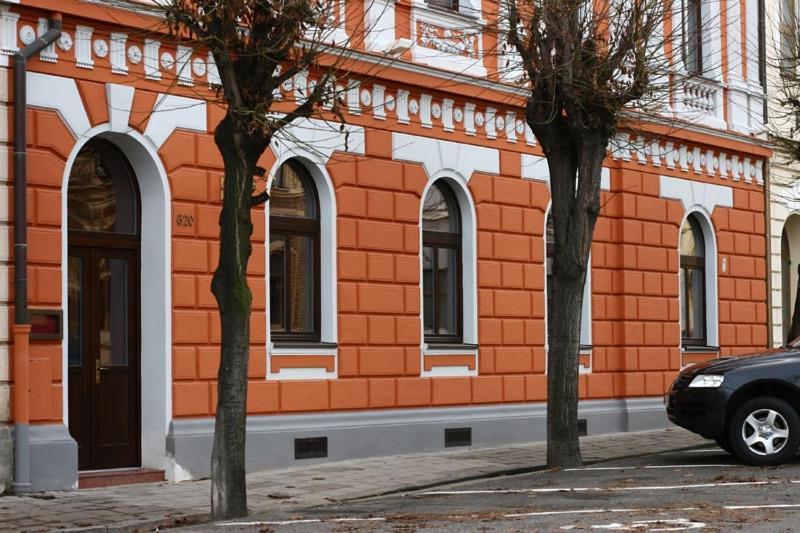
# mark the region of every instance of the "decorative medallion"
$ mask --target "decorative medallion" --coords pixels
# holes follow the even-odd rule
[[[37,37],[36,32],[33,27],[29,25],[25,25],[20,28],[19,32],[19,36],[21,41],[24,45],[28,45],[32,43]]]
[[[719,159],[719,158],[715,156],[713,159],[713,167],[715,170],[719,169],[720,164]]]
[[[687,155],[687,162],[688,164],[692,164],[694,159],[692,152],[688,152]]]
[[[739,162],[737,166],[737,174],[741,174],[744,172],[744,168],[743,163]]]
[[[101,39],[96,39],[93,44],[93,48],[94,52],[98,57],[103,58],[107,56],[109,52],[109,48],[108,44],[105,40]]]
[[[431,107],[431,114],[434,118],[438,119],[441,117],[442,111],[440,104],[436,103],[433,103]]]
[[[453,111],[453,116],[454,120],[456,123],[460,123],[463,119],[463,113],[462,109],[457,107]]]
[[[479,127],[482,127],[484,124],[484,120],[485,122],[484,116],[482,112],[476,112],[475,115],[474,120],[475,124]]]
[[[284,80],[281,85],[282,90],[286,92],[291,91],[293,87],[293,80],[290,78]],[[337,88],[337,93],[338,91],[338,86]]]
[[[524,122],[521,120],[517,120],[516,123],[516,132],[520,135],[524,133]]]
[[[73,45],[73,39],[69,33],[62,33],[57,42],[58,47],[63,51],[66,52],[72,49]]]
[[[168,71],[173,69],[175,65],[175,60],[173,55],[169,52],[163,52],[160,57],[161,67]]]
[[[197,77],[201,77],[205,76],[207,69],[206,64],[204,60],[200,58],[196,58],[192,60],[192,71]]]
[[[503,130],[503,129],[505,125],[505,121],[503,117],[499,116],[497,116],[495,120],[496,128],[499,130]]]
[[[361,104],[365,106],[369,106],[370,105],[372,100],[371,95],[371,94],[367,89],[363,89],[360,93],[360,98]]]
[[[393,95],[389,94],[385,95],[384,104],[385,109],[389,111],[393,111],[395,108],[395,99]]]
[[[732,164],[730,160],[726,161],[726,169],[727,173],[730,173],[732,170]]]
[[[705,154],[701,154],[700,159],[700,161],[701,165],[705,165],[707,160]]]
[[[408,105],[408,109],[411,114],[415,115],[418,113],[419,109],[419,104],[416,99],[410,99]]]
[[[142,60],[143,56],[142,51],[139,46],[135,45],[131,45],[128,49],[127,54],[129,61],[133,64],[139,64]]]
[[[346,97],[345,88],[341,85],[336,85],[335,88],[335,98],[341,102],[344,102]]]

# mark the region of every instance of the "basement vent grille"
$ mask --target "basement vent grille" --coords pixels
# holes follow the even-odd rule
[[[445,429],[445,447],[450,447],[471,446],[472,442],[471,435],[471,428],[467,427],[468,428],[451,428]]]
[[[578,432],[579,436],[588,436],[587,420],[588,419],[578,419]]]
[[[328,454],[328,444],[327,437],[313,437],[311,438],[300,438],[294,440],[295,454],[295,459],[327,458]]]

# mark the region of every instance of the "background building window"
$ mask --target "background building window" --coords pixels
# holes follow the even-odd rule
[[[442,180],[437,180],[430,188],[425,198],[422,211],[422,221],[423,305],[423,317],[425,338],[426,342],[462,342],[462,267],[461,244],[461,224],[458,205],[453,190]]]
[[[270,326],[273,340],[298,340],[319,341],[320,321],[319,301],[320,273],[319,255],[320,241],[319,209],[317,196],[313,181],[302,166],[290,161],[281,166],[270,190],[270,261]]]
[[[459,7],[458,0],[427,0],[428,4],[435,7],[446,9],[454,11],[458,11]]]
[[[680,234],[680,284],[681,306],[681,322],[682,342],[683,346],[705,346],[707,342],[706,331],[706,274],[705,270],[706,254],[706,248],[702,230],[695,216],[691,214],[685,221]]]
[[[703,50],[702,11],[701,0],[684,0],[684,25],[683,29],[684,51],[684,64],[687,72],[696,75],[702,75],[704,71],[703,64]]]

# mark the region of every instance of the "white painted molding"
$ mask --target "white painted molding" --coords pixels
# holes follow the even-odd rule
[[[521,172],[522,178],[528,180],[545,182],[550,188],[549,175],[549,169],[546,158],[529,154],[521,154]],[[610,190],[610,169],[604,166],[601,170],[601,190]]]
[[[202,132],[207,132],[207,103],[201,100],[166,94],[160,94],[157,99],[144,134],[154,145],[158,150],[175,130],[179,128]]]
[[[344,132],[339,129],[343,126],[336,122],[308,118],[298,120],[280,130],[275,136],[269,147],[278,159],[290,158],[292,154],[307,158],[318,164],[325,165],[334,151],[339,151],[359,154],[363,155],[365,147],[364,127],[348,124],[344,125]]]
[[[393,159],[422,163],[429,177],[443,170],[452,171],[467,183],[475,171],[493,174],[499,174],[499,153],[497,149],[472,145],[401,133],[392,133]]]
[[[661,175],[660,180],[660,196],[664,198],[680,200],[686,212],[697,206],[701,207],[710,215],[717,206],[733,208],[733,191],[730,186],[726,186],[693,181],[688,179],[666,176]]]
[[[109,119],[111,131],[118,132],[126,132],[130,129],[129,124],[129,120],[135,91],[134,87],[130,86],[111,83],[106,83],[106,93]]]
[[[27,97],[29,106],[46,108],[56,110],[72,133],[77,138],[85,134],[91,127],[89,119],[75,81],[75,79],[32,72],[27,74]]]

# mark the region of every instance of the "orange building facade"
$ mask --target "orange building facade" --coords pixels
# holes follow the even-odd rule
[[[257,470],[307,461],[438,450],[450,445],[483,446],[545,438],[547,300],[547,225],[550,198],[546,160],[524,120],[524,92],[511,83],[514,75],[488,29],[497,18],[497,5],[486,0],[451,8],[411,0],[342,6],[337,38],[353,38],[362,20],[372,25],[352,45],[356,52],[353,73],[341,79],[347,125],[315,118],[295,123],[278,137],[262,160],[272,187],[272,202],[254,209],[249,282],[253,295],[248,396],[248,469]],[[69,0],[0,4],[0,60],[45,31],[54,7],[64,16],[62,37],[27,62],[28,298],[34,323],[31,335],[13,324],[14,296],[10,206],[5,209],[3,314],[8,326],[0,378],[6,443],[17,420],[29,423],[30,489],[75,488],[79,471],[126,467],[163,469],[170,480],[207,476],[212,441],[220,337],[219,316],[209,283],[217,262],[222,164],[212,137],[222,112],[209,88],[218,79],[210,56],[142,33],[148,22],[134,11]],[[759,24],[753,1],[702,2],[702,18],[713,21],[703,38],[704,71],[696,72],[674,57],[673,97],[656,125],[619,134],[611,143],[603,174],[602,211],[594,236],[583,314],[580,385],[581,413],[590,434],[666,426],[662,397],[680,368],[695,361],[763,349],[768,342],[764,179],[770,152],[759,142],[764,97],[752,35]],[[313,80],[301,75],[283,88],[283,98],[304,93]],[[9,158],[5,189],[11,206],[13,161]],[[6,60],[2,79],[9,87],[14,74]],[[15,97],[5,90],[8,111]]]

